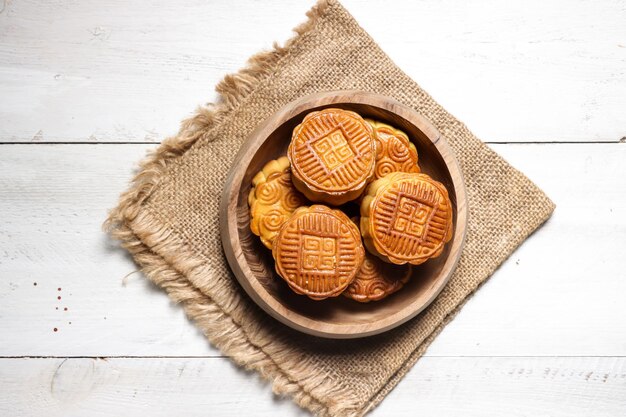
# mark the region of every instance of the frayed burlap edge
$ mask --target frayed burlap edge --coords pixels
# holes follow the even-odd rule
[[[249,61],[247,67],[234,74],[227,75],[217,86],[218,102],[199,108],[194,116],[184,121],[178,134],[167,139],[140,164],[139,171],[132,181],[131,186],[120,198],[118,206],[111,211],[103,227],[113,237],[121,242],[122,247],[129,251],[145,275],[153,282],[165,290],[173,301],[182,305],[188,317],[197,323],[211,343],[241,366],[258,372],[264,378],[272,383],[273,391],[277,394],[292,397],[297,404],[320,416],[356,416],[364,413],[348,389],[322,375],[317,375],[304,358],[289,361],[291,375],[296,375],[297,382],[287,376],[273,359],[260,347],[253,344],[240,325],[208,296],[195,287],[186,277],[190,274],[203,274],[203,261],[187,259],[182,263],[184,271],[178,271],[168,261],[151,249],[159,248],[158,253],[178,253],[182,244],[144,210],[143,204],[157,186],[164,180],[169,165],[182,155],[197,141],[205,136],[244,102],[257,85],[273,73],[281,60],[289,54],[290,48],[310,30],[325,13],[328,5],[326,0],[320,0],[307,14],[308,20],[293,30],[297,34],[282,46],[275,44],[273,50],[255,55]],[[283,359],[289,359],[290,352],[282,352]],[[271,352],[275,355],[281,352]]]
[[[239,365],[258,372],[264,378],[272,382],[274,392],[280,395],[291,396],[297,404],[321,416],[353,416],[359,414],[358,407],[345,388],[338,387],[336,383],[314,372],[307,361],[294,356],[290,351],[273,350],[270,357],[260,346],[253,345],[246,333],[238,323],[209,297],[196,288],[186,277],[191,274],[202,275],[207,273],[204,262],[192,259],[178,260],[177,264],[184,268],[180,272],[173,268],[167,260],[153,252],[150,248],[161,250],[164,246],[173,253],[186,253],[185,245],[167,232],[162,225],[148,214],[141,212],[130,226],[137,234],[137,240],[132,247],[131,253],[144,272],[152,281],[165,290],[173,301],[182,304],[187,314],[202,330],[211,342]],[[287,377],[280,367],[272,358],[280,359],[289,368],[291,373],[299,375],[297,382]],[[319,398],[324,395],[338,396],[331,402],[322,402]]]
[[[216,87],[219,97],[218,102],[200,108],[193,117],[183,122],[177,135],[164,141],[161,146],[144,160],[129,190],[121,196],[118,207],[111,211],[104,228],[127,249],[149,279],[166,291],[172,300],[182,305],[188,317],[194,321],[206,335],[209,341],[240,366],[253,370],[272,383],[273,391],[278,394],[291,397],[300,406],[320,416],[360,416],[373,409],[409,370],[449,321],[454,318],[469,296],[446,317],[407,359],[401,367],[367,403],[359,403],[346,387],[324,375],[318,375],[305,358],[295,356],[292,352],[273,346],[258,346],[251,342],[255,329],[244,329],[239,322],[241,311],[233,306],[220,304],[192,283],[200,281],[192,278],[209,274],[205,261],[187,256],[193,251],[181,249],[186,246],[146,209],[144,204],[155,188],[167,180],[168,166],[173,163],[200,139],[208,136],[212,130],[244,103],[252,91],[278,68],[281,60],[288,56],[292,46],[306,35],[326,12],[328,5],[326,0],[322,0],[307,13],[308,20],[293,31],[297,34],[282,47],[275,44],[273,50],[253,56],[246,67],[237,73],[227,76]],[[185,259],[177,257],[181,253],[185,253]],[[281,366],[289,368],[288,375]]]
[[[151,280],[167,290],[171,297],[178,302],[182,302],[189,317],[197,323],[214,345],[240,365],[256,370],[273,383],[274,393],[292,396],[299,405],[321,416],[354,416],[361,415],[358,400],[353,397],[351,390],[335,378],[331,379],[319,372],[308,357],[300,355],[280,343],[265,344],[261,346],[252,341],[260,339],[257,333],[263,331],[263,320],[254,326],[241,326],[241,319],[248,314],[259,314],[248,310],[254,305],[240,306],[217,286],[211,288],[213,294],[222,301],[228,299],[228,303],[221,305],[192,283],[202,282],[202,278],[212,274],[205,259],[195,255],[183,241],[147,210],[142,210],[129,226],[145,250],[156,256],[153,260],[161,265],[161,269],[153,277],[144,270]],[[209,308],[203,308],[198,315],[196,303],[210,307],[210,311],[219,312],[208,317]],[[177,277],[175,282],[160,273],[165,269],[169,271],[165,274]],[[187,296],[193,297],[193,302],[188,304],[184,301]],[[170,291],[178,288],[176,294]],[[277,342],[280,335],[275,335]]]

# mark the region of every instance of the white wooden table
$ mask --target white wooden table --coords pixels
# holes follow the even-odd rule
[[[0,416],[158,416],[181,415],[242,416],[307,415],[288,400],[276,398],[258,377],[237,368],[211,346],[168,298],[139,274],[131,260],[100,231],[101,223],[129,181],[134,165],[200,103],[216,99],[212,87],[226,74],[239,69],[251,54],[289,36],[291,28],[301,21],[311,1],[142,1],[0,0]],[[470,416],[626,416],[626,4],[622,1],[414,1],[345,1],[345,5],[398,64],[474,132],[545,190],[559,206],[552,219],[520,248],[477,293],[373,415]]]

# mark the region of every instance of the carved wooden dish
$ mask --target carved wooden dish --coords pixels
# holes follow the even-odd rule
[[[354,338],[377,334],[395,327],[414,317],[433,301],[450,278],[460,257],[466,231],[467,217],[467,203],[462,175],[451,148],[428,121],[410,108],[388,97],[360,91],[337,91],[310,95],[289,104],[258,126],[245,143],[236,157],[224,187],[220,210],[220,229],[224,251],[235,276],[248,295],[266,312],[281,322],[295,329],[317,336],[332,338]],[[330,107],[336,107],[354,111],[365,117],[385,122],[405,132],[418,149],[420,169],[445,185],[449,193],[454,211],[454,235],[440,256],[414,268],[411,279],[400,291],[380,301],[362,304],[341,296],[320,301],[315,301],[293,292],[275,272],[272,254],[250,230],[250,217],[247,199],[253,177],[268,161],[286,154],[293,130],[308,112]],[[353,205],[354,215],[359,209]]]

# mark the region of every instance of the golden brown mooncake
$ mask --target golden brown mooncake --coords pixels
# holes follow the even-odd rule
[[[331,108],[307,114],[300,125],[294,129],[288,151],[288,157],[292,166],[292,179],[296,188],[312,201],[338,205],[357,198],[363,191],[373,175],[375,166],[375,146],[372,127],[357,113],[340,109]]]
[[[353,280],[363,261],[365,253],[358,228],[343,212],[321,205],[298,208],[281,228],[275,240],[272,253],[274,258],[276,271],[296,293],[306,295],[315,300],[338,296]]]
[[[396,292],[402,288],[410,278],[412,271],[412,265],[408,264],[402,265],[397,265],[385,262],[370,253],[366,253],[365,258],[354,280],[342,294],[346,297],[362,303],[380,300]]]
[[[287,158],[283,156],[275,160],[268,162],[260,172],[256,174],[252,181],[253,187],[248,196],[248,201],[250,209],[250,229],[255,235],[259,236],[262,242],[267,248],[272,249],[274,239],[281,227],[297,208],[307,203],[301,193],[296,190],[291,180],[290,166]]]
[[[384,261],[366,251],[364,260],[353,281],[342,294],[346,297],[362,303],[381,300],[401,289],[410,278],[412,273],[412,265],[408,264],[402,265],[397,265],[384,262]],[[356,225],[359,221],[358,218],[352,218]]]
[[[375,181],[369,185],[361,204],[361,212],[360,227],[366,248],[373,254],[390,263],[399,264],[409,263],[417,265],[440,255],[445,245],[452,237],[453,208],[445,187],[425,174],[395,172]]]
[[[376,146],[376,155],[374,176],[373,179],[381,178],[390,173],[395,172],[400,172],[419,173],[420,171],[418,164],[418,155],[416,147],[409,139],[405,133],[386,124],[369,119],[364,119],[373,127]]]

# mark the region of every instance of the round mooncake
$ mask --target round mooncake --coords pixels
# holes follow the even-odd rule
[[[379,179],[392,172],[398,172],[419,173],[420,171],[418,164],[418,155],[416,147],[409,139],[405,133],[386,124],[369,119],[364,119],[373,127],[376,146],[376,155],[374,177],[373,179]]]
[[[339,296],[353,280],[363,261],[365,253],[358,228],[343,212],[321,205],[314,206],[298,208],[282,227],[276,237],[272,253],[276,264],[276,271],[296,293],[306,295],[315,300]]]
[[[252,181],[253,187],[248,196],[248,201],[250,209],[250,229],[255,235],[259,236],[262,242],[267,248],[272,249],[274,239],[279,230],[295,210],[306,203],[302,194],[295,189],[291,180],[290,166],[287,158],[283,156],[279,159],[268,162],[261,171],[256,174]]]
[[[452,236],[453,208],[445,187],[425,174],[395,172],[375,181],[369,185],[361,205],[361,215],[360,226],[366,248],[373,254],[390,263],[399,264],[409,263],[417,265],[440,255],[446,242],[450,240]]]
[[[362,303],[380,300],[394,293],[403,287],[406,282],[410,279],[412,271],[412,265],[408,264],[404,265],[396,265],[384,262],[379,258],[366,251],[364,260],[356,275],[354,280],[342,294],[346,297]],[[358,219],[353,219],[354,222],[358,224]]]
[[[375,145],[372,127],[357,113],[340,109],[331,108],[309,113],[294,130],[288,152],[288,157],[292,166],[292,179],[296,188],[311,200],[335,205],[339,205],[359,197],[372,177],[375,169]]]

